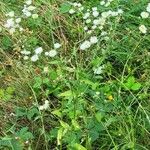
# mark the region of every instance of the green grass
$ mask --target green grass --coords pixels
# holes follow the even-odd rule
[[[4,26],[7,18],[5,14],[12,10],[16,12],[15,16],[20,16],[24,1],[8,0],[2,0],[0,3],[0,27],[2,30],[0,33],[0,149],[9,150],[20,150],[24,149],[33,150],[110,150],[150,150],[150,107],[149,103],[150,93],[150,54],[149,45],[150,37],[149,33],[150,25],[150,20],[139,18],[141,12],[145,10],[149,0],[127,0],[116,0],[107,8],[100,6],[98,8],[101,12],[109,10],[123,9],[124,13],[116,18],[109,18],[107,24],[103,29],[109,33],[109,40],[105,41],[101,36],[99,30],[96,30],[94,34],[100,39],[98,43],[85,51],[80,51],[79,46],[82,42],[90,37],[83,29],[84,25],[81,12],[75,15],[71,15],[67,13],[62,13],[65,0],[38,0],[33,3],[39,16],[37,19],[28,18],[20,22],[25,30],[21,33],[16,31],[12,36]],[[56,42],[62,43],[62,47],[58,50],[58,54],[53,58],[46,58],[43,54],[37,62],[26,61],[22,59],[21,51],[23,44],[27,50],[33,52],[36,47],[41,46],[46,51],[51,50]],[[86,0],[82,2],[85,8],[91,8],[98,5],[99,1]],[[103,65],[106,67],[101,75],[95,75],[93,69]],[[39,110],[39,105],[43,105],[46,99],[49,101],[49,108],[44,111]],[[139,27],[143,23],[148,29],[148,34],[140,34]],[[48,67],[48,72],[44,72],[44,67]]]

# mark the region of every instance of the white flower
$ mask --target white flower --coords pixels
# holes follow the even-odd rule
[[[32,0],[28,0],[25,2],[27,5],[31,5],[32,4]]]
[[[147,32],[147,27],[146,29],[145,25],[141,25],[139,28],[140,32],[144,34],[148,33]]]
[[[88,41],[84,41],[80,46],[80,49],[83,50],[88,49],[91,45],[92,44]]]
[[[8,13],[7,12],[6,16],[13,17],[14,17],[14,11],[12,11]]]
[[[95,25],[99,25],[100,23],[100,19],[96,19],[94,20],[93,21],[94,26]]]
[[[92,9],[93,11],[97,11],[97,7],[93,7]]]
[[[87,19],[90,15],[90,13],[88,12],[84,14],[83,19]]]
[[[57,43],[54,44],[54,49],[57,49],[61,47],[61,44]]]
[[[82,7],[82,5],[83,4],[79,3],[78,2],[77,7]]]
[[[32,18],[34,19],[38,18],[38,14],[32,14]]]
[[[101,1],[100,4],[101,5],[105,5],[105,1]]]
[[[97,28],[97,27],[98,26],[94,25],[91,27],[93,30]]]
[[[49,54],[49,52],[45,52],[45,56],[48,56]]]
[[[147,12],[142,12],[141,15],[142,19],[143,17],[144,19],[149,17],[149,13]]]
[[[80,7],[79,10],[80,11],[84,10],[84,7]]]
[[[123,10],[122,9],[118,9],[118,13],[121,14],[123,13]]]
[[[74,9],[70,9],[69,12],[70,14],[74,14],[75,12],[75,10]]]
[[[99,75],[103,73],[104,66],[101,66],[97,68],[92,69],[94,70],[94,74]]]
[[[91,21],[91,19],[87,19],[86,22],[86,24],[89,24]]]
[[[50,50],[48,56],[51,57],[55,57],[57,55],[57,51],[55,50]]]
[[[90,34],[94,31],[92,30],[88,30],[87,33]]]
[[[3,25],[7,28],[15,27],[14,26],[14,20],[12,18],[7,20],[5,25]]]
[[[73,4],[74,7],[78,6],[78,4],[79,3],[75,2]]]
[[[87,31],[88,29],[87,25],[86,27],[85,25],[84,30]]]
[[[21,54],[27,55],[31,54],[31,52],[26,50],[22,50],[24,51],[21,51]]]
[[[36,7],[31,5],[31,7],[30,5],[27,9],[30,11],[32,11],[36,9]]]
[[[37,54],[41,54],[43,52],[43,48],[41,47],[39,47],[35,49],[35,53]]]
[[[31,12],[27,11],[24,13],[27,17],[30,17],[32,15]]]
[[[96,36],[92,36],[90,39],[90,43],[93,44],[97,43],[98,41],[98,40]]]
[[[94,17],[98,17],[99,16],[99,12],[97,11],[93,11],[93,15]]]
[[[21,18],[17,18],[15,21],[17,22],[15,23],[20,23],[21,22]]]
[[[34,55],[31,57],[31,61],[35,62],[39,59],[38,55]]]
[[[24,60],[28,60],[30,58],[28,56],[24,56],[23,58]]]
[[[146,9],[148,13],[149,11],[150,13],[150,4],[149,2],[147,7]]]
[[[107,18],[109,16],[109,12],[102,12],[101,15],[103,18]]]

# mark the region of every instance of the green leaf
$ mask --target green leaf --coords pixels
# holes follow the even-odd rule
[[[88,150],[86,148],[81,145],[77,143],[72,146],[76,149],[74,150]]]
[[[103,118],[102,114],[98,112],[98,113],[95,114],[95,116],[98,122],[101,122],[102,117]]]
[[[72,122],[72,124],[77,131],[78,129],[79,131],[80,127],[77,121],[73,119]]]
[[[70,8],[71,10],[71,5],[68,3],[67,2],[63,3],[60,7],[60,11],[61,13],[65,13],[69,12]]]
[[[134,85],[130,88],[135,91],[140,89],[141,88],[141,84],[139,83],[134,83]]]

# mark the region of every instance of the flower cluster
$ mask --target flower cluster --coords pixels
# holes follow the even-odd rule
[[[36,47],[38,48],[34,49],[34,52],[31,57],[30,54],[31,56],[31,51],[29,51],[25,49],[22,51],[21,50],[21,54],[25,57],[23,57],[24,60],[28,60],[30,58],[32,62],[37,62],[35,61],[39,60],[39,58],[41,55],[43,51],[43,48],[41,47]],[[57,55],[57,51],[56,50],[61,47],[61,44],[57,43],[54,44],[54,49],[49,51],[50,52],[45,52],[45,56],[54,57]]]
[[[17,17],[15,17],[15,13],[16,12],[12,11],[6,14],[6,15],[8,18],[5,24],[4,23],[4,27],[8,29],[8,30],[12,35],[18,28],[20,32],[21,31],[24,29],[20,26],[21,18]]]
[[[26,18],[32,16],[32,18],[36,19],[37,17],[38,19],[38,14],[34,13],[34,11],[36,8],[36,7],[32,5],[32,0],[28,0],[24,2],[26,3],[25,4],[23,10],[22,9],[23,14]]]
[[[109,0],[105,1],[107,0],[102,0],[100,3],[100,5],[107,7],[110,5],[113,0]]]
[[[32,12],[37,8],[34,6],[30,4],[32,4],[32,0],[28,0],[24,2],[26,3],[25,4],[23,10],[22,9],[23,14],[18,17],[15,16],[15,12],[13,11],[10,12],[5,15],[8,17],[9,17],[4,25],[4,27],[8,29],[8,31],[12,34],[18,29],[19,31],[23,31],[23,29],[21,25],[20,26],[21,21],[25,16],[26,18],[32,16],[33,20],[34,19],[38,18],[38,14],[34,13],[32,15]]]
[[[70,9],[69,12],[71,14],[73,14],[79,11],[85,10],[84,9],[84,8],[81,3],[76,2],[72,3],[69,3],[74,7]]]
[[[83,23],[84,25],[83,30],[86,31],[87,34],[94,34],[94,31],[100,30],[101,34],[101,36],[106,38],[103,39],[107,40],[108,38],[108,36],[106,37],[105,36],[107,35],[107,32],[101,30],[105,29],[104,28],[104,27],[107,23],[108,18],[112,17],[116,17],[122,14],[123,13],[122,9],[118,9],[117,11],[113,11],[111,10],[105,11],[101,13],[100,12],[98,9],[98,7],[93,7],[93,8],[85,10],[85,8],[83,13],[82,11],[83,17]],[[82,44],[81,42],[80,49],[83,50],[90,48],[92,44],[96,44],[98,41],[97,37],[91,37],[91,39],[89,40],[85,40]],[[106,7],[113,1],[111,0],[107,1],[107,2],[105,1],[103,1],[99,4],[101,5],[105,5]],[[76,3],[73,3],[73,6],[76,7],[79,5],[80,7],[84,7],[79,3],[80,4]],[[73,12],[72,9],[73,9],[72,7],[70,11]],[[72,12],[71,14],[73,14]],[[104,34],[105,32],[106,34]]]
[[[149,17],[150,13],[150,4],[149,2],[146,9],[147,10],[140,13],[142,14],[140,14],[143,19],[145,19]],[[140,25],[139,28],[140,32],[144,34],[148,33],[147,32],[147,27],[144,25]]]
[[[98,42],[98,38],[95,36],[93,36],[89,39],[91,40],[87,40],[83,42],[80,46],[81,51],[82,50],[85,50],[91,47],[92,45],[97,43]]]

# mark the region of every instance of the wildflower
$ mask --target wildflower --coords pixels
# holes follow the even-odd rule
[[[34,55],[31,57],[31,61],[35,62],[39,59],[38,55]]]
[[[92,9],[93,11],[97,11],[97,7],[93,7]]]
[[[90,16],[90,13],[88,12],[84,14],[83,19],[87,20],[86,19]]]
[[[45,52],[45,56],[48,56],[49,54],[49,52]]]
[[[14,27],[14,23],[15,25],[13,18],[9,19],[6,21],[5,27],[8,28]]]
[[[148,33],[147,32],[147,27],[146,29],[145,25],[141,25],[139,28],[140,32],[144,34]]]
[[[32,14],[32,18],[34,19],[38,18],[38,14]]]
[[[31,5],[32,4],[32,0],[28,0],[25,2],[27,5]]]
[[[147,12],[142,12],[141,15],[142,19],[143,17],[144,19],[149,17],[149,13]]]
[[[41,54],[43,52],[43,48],[41,47],[39,47],[35,49],[35,53],[37,54]]]
[[[112,101],[113,100],[113,96],[111,95],[110,95],[106,98],[108,98],[108,100]]]
[[[150,4],[149,2],[147,7],[146,9],[148,13],[149,11],[150,13]]]
[[[55,57],[57,55],[57,51],[55,50],[50,50],[48,56],[51,57]]]
[[[48,67],[44,67],[44,73],[48,73],[49,70]]]
[[[57,43],[54,44],[54,49],[57,49],[61,47],[61,44]]]
[[[16,23],[20,23],[21,22],[21,18],[17,18],[15,21]]]
[[[13,17],[14,17],[14,11],[12,11],[8,13],[7,12],[6,16]]]
[[[91,21],[91,19],[87,19],[86,22],[88,25]]]
[[[31,7],[30,5],[27,9],[30,11],[32,11],[36,9],[36,7],[31,5]]]
[[[97,43],[98,41],[98,40],[96,36],[92,36],[90,39],[90,43],[93,44]]]
[[[83,50],[88,49],[91,45],[92,44],[88,41],[84,41],[80,46],[80,49]]]
[[[104,6],[102,5],[105,5],[105,1],[101,1],[100,4],[100,5]]]
[[[88,29],[87,25],[86,27],[85,25],[84,30],[87,31]]]
[[[28,56],[24,56],[23,58],[24,60],[28,60],[30,58]]]
[[[70,9],[69,12],[70,14],[74,14],[75,12],[75,10],[74,9]]]
[[[98,17],[99,16],[99,12],[97,11],[93,11],[93,15],[94,17]]]

